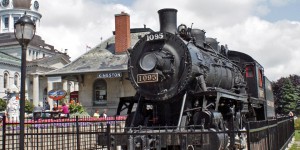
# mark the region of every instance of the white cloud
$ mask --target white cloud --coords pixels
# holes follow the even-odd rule
[[[228,28],[218,28],[212,31],[214,35],[218,35],[218,39],[223,43],[227,43],[231,49],[244,52],[248,54],[258,61],[262,65],[264,66],[266,74],[271,80],[276,80],[282,76],[287,76],[290,74],[300,74],[300,67],[298,67],[300,56],[300,47],[297,45],[300,41],[300,22],[283,21],[272,23],[262,20],[256,17],[249,17],[246,21]]]
[[[47,43],[55,46],[55,48],[59,50],[64,49],[68,49],[69,54],[73,60],[82,54],[86,52],[86,45],[93,47],[100,43],[101,37],[105,39],[112,35],[112,31],[114,30],[114,15],[122,11],[129,12],[131,11],[125,6],[118,4],[104,3],[100,3],[95,1],[79,0],[52,0],[50,1],[40,1],[41,5],[40,9],[43,16],[37,32],[37,34],[42,36],[42,37]]]
[[[256,11],[259,15],[263,16],[267,15],[270,11],[270,8],[266,5],[259,5],[256,7]]]
[[[259,18],[254,14],[264,15],[268,14],[271,10],[266,4],[266,0],[228,0],[224,1],[216,0],[191,0],[187,1],[177,0],[151,0],[135,0],[131,6],[127,6],[114,3],[117,1],[97,0],[52,0],[50,1],[40,1],[40,9],[43,16],[38,33],[48,43],[55,46],[58,50],[67,49],[73,60],[85,52],[87,44],[92,47],[100,43],[100,38],[103,37],[103,40],[111,36],[114,29],[114,15],[123,11],[129,13],[131,17],[131,27],[141,27],[145,24],[154,30],[159,30],[158,14],[157,11],[162,8],[176,8],[178,11],[178,24],[184,23],[189,26],[194,23],[193,27],[207,30],[207,36],[215,37],[222,43],[227,43],[230,48],[249,54],[265,67],[265,71],[272,81],[282,76],[286,76],[290,74],[300,74],[300,69],[297,65],[298,60],[300,60],[300,49],[298,45],[300,37],[300,23],[296,21],[280,21],[272,23]],[[277,5],[285,5],[294,0],[271,0],[272,4]]]

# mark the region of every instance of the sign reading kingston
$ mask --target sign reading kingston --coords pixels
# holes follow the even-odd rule
[[[68,93],[64,90],[52,90],[48,92],[48,97],[54,100],[60,100],[64,98],[67,94]]]
[[[102,73],[98,74],[98,78],[115,78],[122,77],[122,73],[120,72],[110,72],[106,73]]]

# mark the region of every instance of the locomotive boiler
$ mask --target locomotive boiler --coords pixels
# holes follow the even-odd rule
[[[206,137],[210,141],[215,141],[209,147],[192,145],[192,149],[225,149],[228,147],[235,148],[235,140],[238,135],[234,133],[224,133],[228,130],[233,131],[238,131],[244,128],[243,122],[251,120],[264,119],[267,117],[263,100],[266,101],[264,84],[260,85],[260,82],[264,83],[263,69],[261,65],[249,56],[243,53],[228,50],[227,46],[219,45],[216,39],[205,37],[205,30],[189,27],[184,24],[177,25],[177,9],[162,9],[158,11],[160,23],[160,31],[150,33],[139,40],[130,52],[129,62],[128,60],[129,79],[137,92],[135,98],[137,106],[135,111],[129,114],[126,121],[126,126],[132,131],[134,127],[153,127],[154,130],[162,126],[179,129],[184,126],[184,131],[189,129],[216,132]],[[252,79],[247,78],[251,70],[253,72],[253,83],[248,83]],[[143,137],[135,137],[140,139],[136,141],[143,141]],[[180,143],[172,145],[180,147]],[[131,145],[131,150],[136,147]],[[245,69],[246,66],[252,69]]]

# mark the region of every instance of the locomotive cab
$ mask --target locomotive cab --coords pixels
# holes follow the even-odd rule
[[[265,88],[266,84],[265,86],[264,70],[262,66],[255,60],[250,56],[244,53],[235,51],[229,51],[228,55],[229,59],[230,59],[240,66],[244,70],[243,73],[245,80],[247,84],[246,86],[246,90],[249,96],[249,101],[251,105],[255,111],[256,119],[258,120],[262,120],[266,119],[265,107],[266,103]]]

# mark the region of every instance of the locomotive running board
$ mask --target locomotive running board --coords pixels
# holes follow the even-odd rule
[[[226,90],[218,88],[214,88],[216,89],[208,89],[208,91],[203,92],[195,93],[195,96],[215,96],[220,98],[222,97],[226,98],[233,99],[241,101],[243,101],[247,102],[247,97],[248,99],[247,95],[243,95],[230,92]]]
[[[218,108],[220,98],[225,98],[232,99],[245,102],[246,103],[248,103],[247,98],[248,100],[248,96],[246,94],[244,95],[233,93],[229,91],[223,89],[217,88],[212,88],[214,89],[210,88],[210,90],[208,87],[208,90],[204,92],[195,93],[195,96],[213,97],[216,97],[216,111]]]

